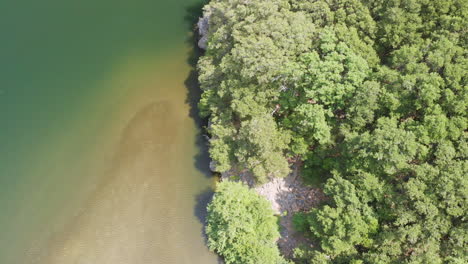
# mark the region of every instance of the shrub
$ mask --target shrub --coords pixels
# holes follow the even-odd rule
[[[274,213],[268,202],[246,186],[237,182],[226,181],[219,184],[213,199],[208,206],[208,211],[206,231],[208,238],[208,244],[210,249],[215,251],[222,256],[227,264],[233,263],[240,264],[246,263],[253,264],[277,264],[286,262],[280,255],[275,242],[279,237],[278,227]]]

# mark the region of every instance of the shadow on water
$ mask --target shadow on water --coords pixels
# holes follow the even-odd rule
[[[196,196],[195,214],[197,218],[198,218],[200,222],[205,223],[206,221],[206,206],[211,200],[213,196],[213,191],[211,188],[207,188],[202,192],[197,195]],[[206,237],[203,231],[203,236],[204,236],[206,240]]]
[[[186,9],[185,22],[188,28],[193,34],[191,34],[187,37],[186,41],[190,48],[188,56],[187,63],[191,69],[189,74],[184,83],[187,89],[187,93],[186,102],[189,106],[189,115],[194,121],[199,131],[196,136],[196,145],[199,151],[194,158],[194,162],[197,169],[203,173],[206,177],[211,178],[213,176],[209,168],[209,156],[206,138],[203,136],[204,128],[207,124],[207,119],[199,118],[197,105],[202,93],[199,85],[198,78],[198,74],[196,69],[196,65],[199,57],[203,54],[203,50],[200,49],[197,44],[199,38],[198,31],[196,28],[197,19],[202,16],[202,8],[208,1],[201,1],[196,4],[190,6]]]
[[[215,177],[209,167],[210,158],[208,151],[208,143],[204,135],[208,120],[207,118],[201,118],[198,113],[198,103],[201,97],[202,92],[198,80],[198,73],[196,67],[198,59],[203,54],[203,50],[198,47],[198,42],[199,36],[196,24],[202,15],[202,7],[209,2],[207,0],[203,0],[186,8],[186,14],[184,18],[189,31],[193,33],[189,35],[186,41],[190,48],[187,62],[191,69],[189,74],[184,83],[187,89],[187,93],[186,102],[189,106],[189,115],[194,121],[198,129],[196,137],[196,144],[198,152],[194,157],[194,164],[197,169],[208,178]],[[206,244],[207,238],[203,228],[206,221],[207,214],[206,207],[211,200],[214,193],[212,188],[208,188],[195,196],[195,202],[194,213],[197,218],[203,225],[201,232]],[[218,257],[218,263],[224,263],[220,257]]]
[[[207,204],[210,202],[213,197],[213,190],[210,188],[208,188],[203,191],[197,195],[195,197],[196,204],[195,205],[194,211],[195,215],[198,219],[203,225],[203,227],[201,231],[202,236],[206,245],[207,245],[207,237],[205,232],[204,231],[206,220],[207,215],[206,208]],[[224,262],[220,256],[218,254],[217,259],[217,263],[220,264],[224,264]]]

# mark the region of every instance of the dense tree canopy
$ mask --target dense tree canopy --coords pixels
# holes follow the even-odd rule
[[[200,83],[204,92],[200,104],[201,114],[210,118],[210,153],[220,172],[229,170],[233,164],[239,164],[252,171],[260,183],[271,177],[288,175],[288,158],[303,159],[303,178],[321,178],[327,181],[323,189],[330,198],[327,203],[305,215],[305,230],[321,242],[318,250],[299,254],[304,262],[317,263],[466,263],[468,235],[467,211],[468,185],[468,1],[462,0],[213,0],[203,9],[210,19],[206,54],[199,60]]]
[[[208,238],[208,244],[211,249],[219,253],[224,259],[227,264],[256,264],[260,263],[269,264],[284,264],[288,263],[279,255],[278,249],[275,243],[279,236],[278,227],[275,217],[269,203],[253,191],[240,183],[227,181],[221,183],[217,186],[217,190],[212,201],[208,206],[208,213],[206,231]]]

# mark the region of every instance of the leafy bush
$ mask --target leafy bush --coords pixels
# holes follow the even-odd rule
[[[299,231],[304,232],[308,231],[309,225],[307,218],[308,217],[307,214],[305,214],[300,212],[293,215],[293,217],[292,222],[293,220],[293,226],[295,230]]]
[[[226,181],[218,184],[213,200],[208,206],[208,212],[206,230],[209,248],[220,254],[224,259],[227,264],[233,263],[238,264],[278,264],[287,262],[280,255],[275,242],[279,237],[277,221],[271,206],[268,202],[246,186],[237,182]]]

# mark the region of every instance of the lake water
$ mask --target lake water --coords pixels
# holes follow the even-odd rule
[[[194,84],[192,43],[189,37],[194,14],[202,7],[198,0],[88,0],[73,1],[52,0],[1,0],[0,6],[0,264],[90,264],[217,263],[216,256],[206,248],[202,234],[204,208],[214,183],[207,169],[208,162],[193,107],[197,94]]]

